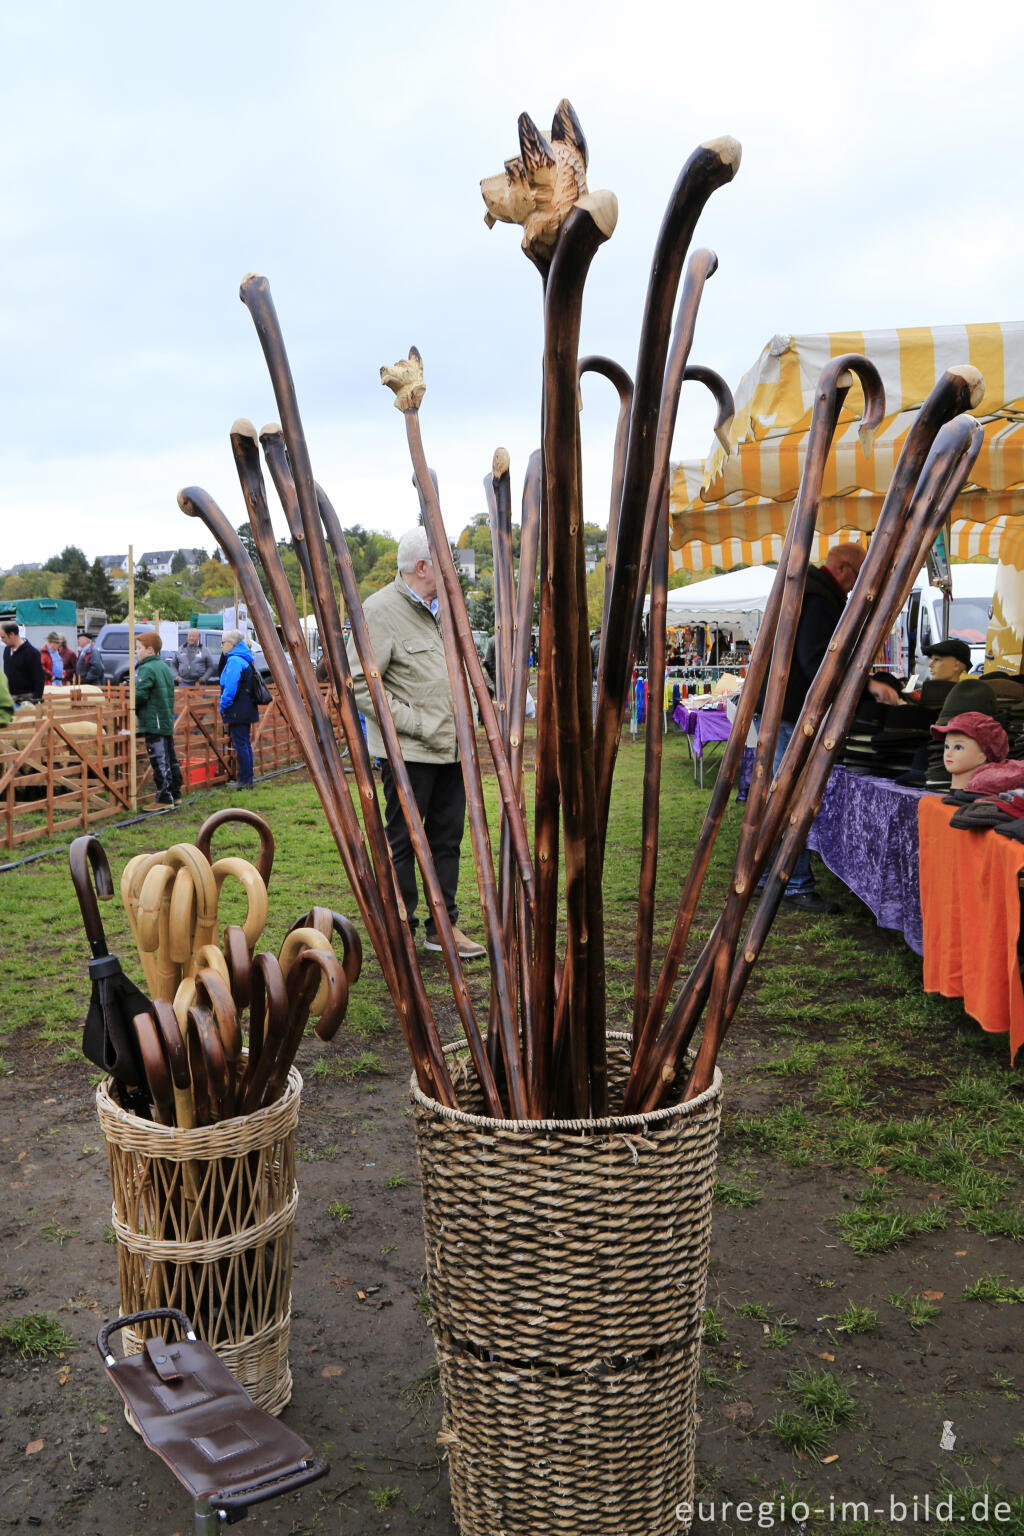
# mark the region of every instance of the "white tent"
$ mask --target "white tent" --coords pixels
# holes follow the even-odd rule
[[[759,565],[717,576],[669,591],[667,595],[667,623],[674,626],[702,624],[732,633],[734,638],[752,642],[757,634],[776,572],[773,566]],[[649,612],[650,596],[645,599],[645,615]]]

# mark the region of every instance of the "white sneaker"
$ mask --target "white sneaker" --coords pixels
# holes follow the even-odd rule
[[[465,960],[473,960],[485,958],[487,954],[486,947],[466,936],[458,927],[453,927],[453,934],[459,956]],[[424,939],[424,949],[433,952],[443,952],[440,939],[436,935]]]

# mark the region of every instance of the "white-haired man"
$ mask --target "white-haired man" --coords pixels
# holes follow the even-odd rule
[[[466,799],[456,735],[454,708],[437,616],[437,583],[425,530],[419,526],[404,534],[398,544],[395,583],[373,594],[363,607],[379,670],[459,951],[464,960],[485,957],[486,949],[459,931],[457,897],[460,852],[465,822]],[[370,757],[380,757],[385,801],[386,831],[411,928],[416,929],[417,884],[415,855],[358,656],[350,638],[349,653],[357,705],[366,718]],[[431,915],[425,923],[425,949],[441,950]]]

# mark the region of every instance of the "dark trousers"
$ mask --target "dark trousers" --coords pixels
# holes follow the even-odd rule
[[[461,763],[441,764],[411,762],[406,765],[449,917],[454,926],[458,918],[457,893],[461,842],[464,830],[466,803]],[[380,766],[385,799],[386,831],[410,928],[414,931],[417,925],[415,914],[418,899],[415,856],[390,766],[385,759]],[[431,938],[436,930],[432,917],[427,917],[424,930]]]
[[[251,784],[254,776],[254,762],[251,741],[251,723],[231,724],[229,727],[231,743],[236,757],[237,769],[237,779],[239,783]]]
[[[152,770],[158,803],[169,803],[181,797],[183,780],[176,754],[172,737],[147,733],[144,738],[148,757]]]

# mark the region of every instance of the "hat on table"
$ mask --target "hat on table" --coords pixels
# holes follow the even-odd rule
[[[954,716],[945,723],[932,725],[930,729],[933,737],[940,739],[951,733],[961,734],[975,741],[990,762],[1003,762],[1008,756],[1009,744],[1006,732],[991,716],[975,711],[968,711]]]

